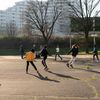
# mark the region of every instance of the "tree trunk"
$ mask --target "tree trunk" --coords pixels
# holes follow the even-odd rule
[[[48,45],[49,41],[47,38],[44,38],[44,44],[47,45]]]
[[[85,32],[85,44],[86,50],[86,54],[89,54],[89,43],[88,32]]]

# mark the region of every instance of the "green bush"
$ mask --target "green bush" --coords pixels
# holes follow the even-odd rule
[[[19,50],[20,44],[23,44],[25,51],[27,51],[31,49],[34,43],[37,45],[36,46],[35,49],[37,51],[41,50],[40,49],[40,45],[43,45],[43,41],[42,43],[40,39],[36,39],[38,40],[37,42],[37,44],[35,40],[35,43],[34,40],[32,37],[31,39],[27,37],[20,38],[16,37],[3,37],[5,38],[0,38],[0,55],[17,55],[19,54]],[[55,49],[58,44],[60,48],[60,54],[66,54],[70,48],[69,47],[69,38],[67,37],[62,38],[58,37],[54,38],[52,38],[49,43],[48,45],[48,49],[50,53],[51,54],[55,54]],[[78,43],[80,48],[80,52],[84,52],[85,50],[85,41],[83,37],[81,36],[76,36],[72,38],[72,44],[77,43]],[[89,40],[89,51],[92,51],[93,47],[93,37],[90,37]],[[97,47],[100,48],[100,37],[96,37],[96,39]]]

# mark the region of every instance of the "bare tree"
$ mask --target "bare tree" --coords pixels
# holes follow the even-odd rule
[[[32,28],[31,27],[28,23],[24,25],[22,29],[23,29],[23,33],[27,34],[30,38],[32,35]]]
[[[78,0],[74,1],[72,4],[72,2],[68,2],[68,4],[70,8],[69,12],[70,10],[70,16],[73,20],[77,22],[80,28],[78,29],[82,28],[81,29],[84,33],[85,38],[86,42],[86,53],[90,52],[88,50],[88,46],[89,40],[88,39],[89,35],[89,31],[93,28],[93,18],[94,18],[99,14],[100,10],[96,11],[96,8],[100,2],[100,0]]]
[[[8,23],[7,22],[6,27],[7,34],[9,37],[13,37],[16,36],[17,32],[17,27],[15,23],[15,22],[12,21]]]
[[[36,0],[32,1],[34,0],[30,0],[28,3],[27,10],[25,12],[25,18],[28,23],[33,28],[31,29],[39,30],[41,33],[43,37],[46,44],[48,44],[49,41],[53,33],[54,26],[57,20],[61,13],[61,12],[56,5],[52,5],[52,7],[50,7],[50,0],[49,0],[45,2]],[[50,10],[52,14],[50,16]]]

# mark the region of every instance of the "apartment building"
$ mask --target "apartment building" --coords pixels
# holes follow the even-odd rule
[[[67,4],[68,0],[53,0],[54,3],[57,4],[58,8],[61,12],[61,14],[57,21],[57,22],[55,26],[55,32],[59,34],[69,34],[70,32],[70,24],[69,11],[68,13],[69,8]]]
[[[25,11],[27,3],[27,0],[24,0],[20,2],[16,2],[14,6],[9,8],[4,11],[0,11],[0,34],[2,31],[2,33],[4,32],[5,34],[6,29],[6,25],[10,23],[14,23],[19,31],[20,29],[21,31],[22,27],[26,24],[25,23],[22,18],[23,14],[24,10]],[[69,9],[67,5],[67,0],[50,0],[49,12],[48,16],[52,16],[52,11],[53,11],[52,9],[55,4],[57,4],[58,7],[59,5],[59,10],[62,11],[61,15],[57,21],[55,25],[54,32],[56,34],[61,34],[59,35],[65,34],[69,34],[70,30],[70,22],[68,10]]]
[[[7,27],[7,23],[8,25],[12,23],[13,24],[17,26],[15,27],[19,30],[23,27],[24,23],[22,17],[24,10],[25,12],[26,6],[26,1],[22,1],[20,2],[16,2],[14,6],[13,7],[9,7],[9,8],[5,10],[1,10],[0,13],[0,33],[5,33],[6,31],[6,27],[7,29],[6,25]]]

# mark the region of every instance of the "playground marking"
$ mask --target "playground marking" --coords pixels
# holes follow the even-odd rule
[[[85,82],[85,84],[86,82],[88,86],[92,89],[94,94],[95,94],[94,98],[98,98],[99,96],[99,94],[95,86],[91,85],[90,82],[92,80],[97,80],[96,75],[94,73],[91,78],[85,79],[79,79]]]

